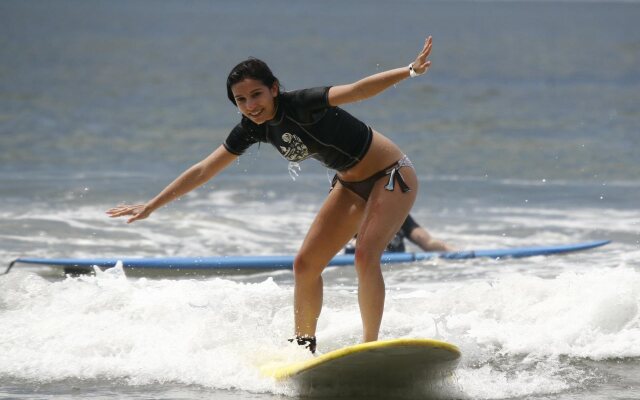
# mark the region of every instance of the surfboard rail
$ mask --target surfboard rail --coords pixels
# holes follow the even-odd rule
[[[358,344],[342,348],[298,362],[277,361],[261,366],[260,371],[264,376],[293,389],[302,396],[330,398],[342,397],[367,398],[441,398],[438,393],[450,393],[450,389],[455,386],[454,372],[461,358],[461,351],[457,346],[436,339],[416,339],[400,338]]]
[[[261,373],[277,380],[282,380],[309,370],[319,365],[324,364],[353,355],[377,349],[382,349],[396,347],[416,347],[414,348],[426,347],[445,350],[446,357],[443,361],[454,361],[461,356],[461,350],[456,346],[446,342],[434,339],[391,339],[364,343],[338,349],[318,356],[311,359],[288,365],[282,366],[268,366],[261,368]]]
[[[79,273],[87,273],[93,271],[94,266],[104,269],[113,267],[121,260],[124,269],[135,271],[155,270],[164,271],[172,271],[177,273],[192,272],[210,272],[229,273],[234,271],[238,273],[293,269],[294,255],[265,255],[259,256],[175,257],[137,258],[124,257],[118,258],[34,258],[30,257],[18,258],[10,262],[4,273],[6,274],[17,264],[39,265],[64,268]],[[382,264],[407,263],[438,258],[448,260],[462,260],[482,257],[495,259],[510,258],[518,258],[568,253],[596,248],[610,243],[610,239],[587,242],[549,246],[517,247],[511,248],[442,252],[390,253],[384,253],[381,259]],[[327,266],[348,266],[354,264],[354,254],[343,254],[335,256]]]

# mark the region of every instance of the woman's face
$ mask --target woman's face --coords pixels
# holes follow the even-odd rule
[[[252,121],[257,124],[261,124],[274,118],[276,111],[275,97],[278,95],[278,87],[276,82],[271,88],[260,81],[251,78],[247,78],[231,86],[231,90],[235,99],[237,106],[241,113]]]

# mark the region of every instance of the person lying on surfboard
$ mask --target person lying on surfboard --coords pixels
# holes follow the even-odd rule
[[[323,283],[321,273],[327,264],[358,231],[358,244],[355,259],[359,287],[358,297],[363,327],[363,342],[377,341],[384,307],[385,287],[379,260],[387,245],[402,225],[417,196],[418,178],[410,160],[391,140],[339,107],[375,96],[403,80],[424,74],[432,64],[428,59],[432,48],[432,38],[428,37],[415,59],[407,66],[380,72],[349,84],[304,89],[288,92],[282,91],[280,82],[263,61],[251,57],[232,68],[227,80],[227,96],[242,114],[241,120],[232,130],[224,142],[208,156],[185,171],[154,198],[143,204],[119,206],[106,211],[112,217],[128,216],[128,224],[146,218],[159,208],[204,184],[232,163],[252,145],[258,142],[270,143],[291,163],[314,157],[327,167],[336,171],[331,190],[311,225],[294,260],[294,309],[295,341],[315,353],[316,345],[316,328],[323,301]]]
[[[416,222],[413,217],[409,213],[399,230],[388,244],[385,250],[386,252],[401,253],[407,251],[404,242],[405,238],[416,245],[422,250],[426,252],[445,252],[456,251],[456,249],[445,242],[435,238],[425,229]],[[354,254],[357,243],[357,235],[346,245],[344,250],[345,254]]]

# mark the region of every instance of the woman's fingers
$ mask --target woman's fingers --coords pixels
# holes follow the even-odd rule
[[[432,38],[430,35],[425,41],[424,47],[423,48],[419,56],[420,59],[425,60],[429,55],[431,51],[432,47]]]
[[[144,205],[120,205],[122,206],[115,207],[108,210],[106,212],[110,217],[114,218],[123,216],[134,215],[134,217],[141,213],[144,208]]]
[[[131,207],[129,206],[120,206],[109,209],[105,212],[112,217],[116,217],[126,215],[131,212]]]
[[[428,61],[427,59],[431,53],[433,40],[431,35],[425,39],[425,42],[423,48],[417,57],[413,65],[414,70],[419,74],[423,74],[431,65],[431,61]]]

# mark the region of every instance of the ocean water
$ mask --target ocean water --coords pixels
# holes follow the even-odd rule
[[[464,249],[556,244],[609,238],[613,243],[600,249],[563,256],[505,260],[432,261],[383,267],[388,295],[380,338],[431,337],[458,344],[464,356],[442,399],[640,399],[640,31],[639,2],[581,1],[282,1],[10,1],[0,1],[0,259],[7,263],[18,257],[82,257],[294,254],[326,194],[332,174],[313,161],[302,162],[300,175],[293,181],[283,160],[268,146],[256,147],[208,184],[134,226],[106,218],[104,210],[119,203],[148,200],[183,170],[218,147],[240,116],[225,97],[225,75],[240,60],[252,55],[266,60],[287,89],[349,82],[380,70],[409,64],[427,34],[434,36],[433,66],[427,76],[402,82],[374,99],[344,107],[398,143],[413,160],[422,184],[412,215],[434,235]],[[275,359],[301,360],[310,356],[291,346],[293,282],[291,272],[207,277],[128,277],[119,267],[85,277],[66,277],[50,269],[19,266],[0,278],[0,399],[285,399],[301,397],[294,389],[260,376],[259,366]],[[360,341],[361,330],[356,298],[357,282],[352,267],[325,270],[325,304],[319,323],[319,351],[325,352]]]

